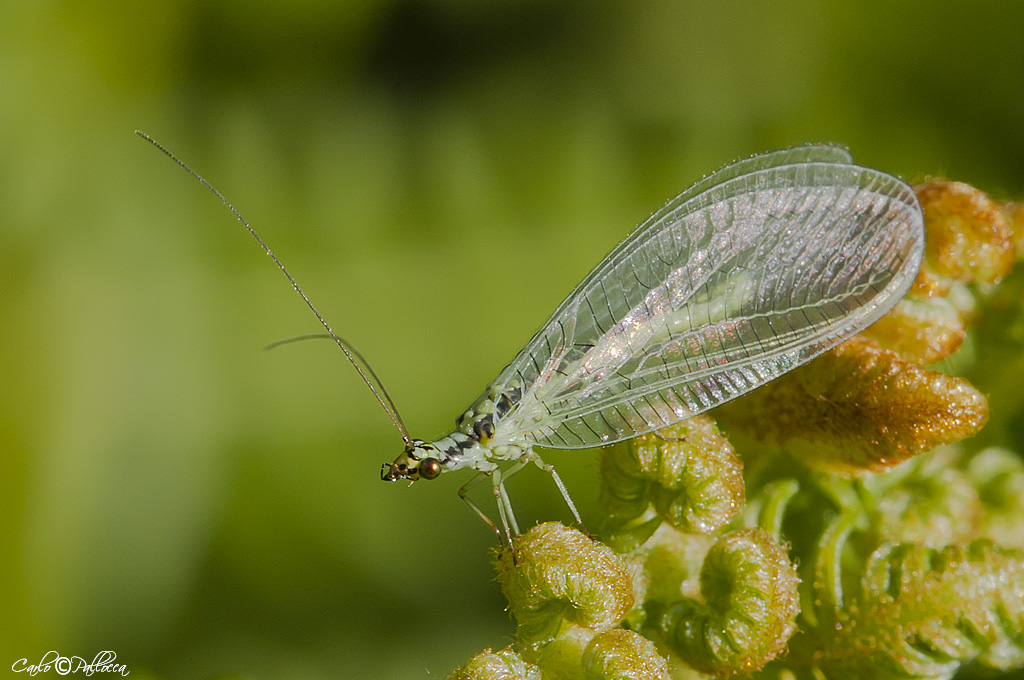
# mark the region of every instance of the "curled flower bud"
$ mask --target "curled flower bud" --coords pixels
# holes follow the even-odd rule
[[[603,452],[601,503],[607,514],[606,531],[616,537],[633,530],[639,517],[645,530],[637,536],[636,544],[647,539],[660,522],[656,517],[652,522],[646,512],[652,507],[657,516],[682,531],[707,534],[715,532],[733,518],[743,503],[744,487],[741,462],[728,440],[723,437],[711,417],[699,416],[677,425],[624,442]]]
[[[813,362],[720,409],[730,421],[758,439],[781,444],[811,462],[840,469],[881,471],[923,452],[974,435],[988,419],[987,399],[964,379],[917,367],[863,338],[855,337]]]
[[[1011,204],[999,205],[977,189],[961,183],[936,181],[916,187],[923,208],[928,236],[926,240],[927,256],[908,295],[896,307],[863,333],[886,349],[896,351],[905,360],[920,364],[933,364],[949,356],[961,346],[976,305],[976,292],[964,284],[991,284],[999,281],[1010,273],[1018,252],[1024,252],[1024,237],[1014,222],[1021,209]]]
[[[926,256],[929,265],[938,275],[965,282],[995,283],[1007,275],[1015,262],[1011,225],[1001,207],[982,192],[966,184],[937,180],[915,187],[924,212],[926,229]]]
[[[583,667],[586,680],[665,680],[670,677],[668,661],[658,653],[653,642],[632,631],[621,629],[613,629],[594,636],[583,654]]]
[[[622,558],[610,548],[573,529],[551,522],[536,526],[517,540],[514,550],[504,550],[497,559],[498,578],[512,614],[517,619],[520,640],[528,642],[546,641],[557,636],[564,623],[570,623],[595,631],[606,630],[616,625],[632,608],[634,601],[632,578]]]
[[[799,579],[783,548],[766,532],[760,529],[744,529],[725,535],[709,550],[701,574],[701,601],[688,598],[670,606],[657,623],[659,634],[680,658],[696,670],[721,677],[758,670],[785,649],[788,640],[795,630],[795,618],[799,611],[798,596]]]
[[[876,341],[884,348],[896,352],[904,360],[923,365],[933,364],[953,354],[963,343],[966,333],[966,325],[961,313],[951,301],[944,297],[934,297],[919,299],[909,297],[902,300],[886,315],[863,332],[863,336]]]
[[[994,284],[1009,274],[1015,261],[1015,232],[1010,211],[990,199],[981,191],[962,183],[935,181],[915,187],[925,215],[927,256],[906,298],[863,334],[879,342],[881,346],[899,353],[905,360],[920,364],[933,364],[955,352],[964,340],[967,323],[975,305],[975,296],[963,285],[973,283]]]
[[[460,668],[455,670],[447,676],[447,680],[541,680],[541,673],[539,668],[525,662],[510,647],[496,652],[487,649],[476,656]]]

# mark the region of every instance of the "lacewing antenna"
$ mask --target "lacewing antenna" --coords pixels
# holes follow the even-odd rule
[[[264,351],[268,351],[278,347],[294,343],[315,339],[333,339],[332,336],[326,333],[310,333],[308,334],[302,334],[280,339],[272,342],[264,347]],[[349,351],[358,356],[361,361],[365,364],[365,360],[352,345],[348,345]]]
[[[292,286],[326,330],[327,334],[341,349],[386,413],[408,447],[413,445],[405,425],[392,399],[372,368],[362,355],[349,343],[336,334],[283,264],[255,230],[231,203],[203,177],[145,132],[136,130],[137,135],[151,144],[186,171],[217,197],[245,227],[286,277]],[[283,343],[279,342],[271,345],[272,347]]]

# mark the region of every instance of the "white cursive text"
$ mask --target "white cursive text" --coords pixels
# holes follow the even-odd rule
[[[50,651],[45,654],[39,663],[30,665],[26,657],[15,662],[12,666],[12,672],[26,672],[32,676],[52,670],[56,671],[58,675],[67,675],[72,673],[83,672],[87,677],[97,673],[116,673],[126,677],[129,673],[125,665],[115,663],[116,653],[109,651],[100,651],[90,663],[80,656],[63,656],[55,651]]]

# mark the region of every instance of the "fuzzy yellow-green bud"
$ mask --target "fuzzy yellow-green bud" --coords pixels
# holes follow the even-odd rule
[[[996,283],[1008,274],[1013,265],[1015,256],[1011,224],[1001,206],[977,189],[963,183],[938,180],[914,187],[924,211],[926,230],[926,259],[928,267],[941,276],[967,283]]]
[[[516,540],[514,549],[506,549],[499,554],[497,562],[498,579],[509,604],[509,610],[518,622],[520,640],[528,642],[543,642],[557,637],[566,624],[573,624],[597,632],[606,630],[618,624],[633,607],[634,598],[632,577],[623,559],[612,549],[574,529],[553,522],[538,525]]]
[[[719,431],[713,420],[707,416],[698,416],[671,427],[623,442],[602,452],[602,483],[600,502],[606,513],[604,532],[615,547],[623,550],[635,547],[647,539],[663,520],[681,531],[706,534],[714,533],[734,517],[742,505],[744,497],[743,466],[731,444]]]
[[[837,469],[883,471],[922,452],[975,435],[988,419],[987,399],[964,379],[915,366],[863,338],[855,337],[813,362],[774,381],[745,398],[726,405],[718,412],[754,438],[784,446],[810,464]]]
[[[745,529],[728,534],[719,540],[708,553],[700,577],[701,600],[686,598],[670,606],[655,624],[663,640],[685,663],[702,672],[721,677],[758,670],[784,650],[788,640],[796,629],[795,619],[799,611],[797,574],[784,549],[771,535],[760,529]]]
[[[447,680],[542,680],[541,672],[537,667],[525,662],[510,647],[496,652],[489,649],[483,651],[464,665],[447,676]]]
[[[886,315],[863,332],[863,336],[877,342],[883,348],[895,351],[905,360],[921,365],[933,364],[951,355],[961,347],[966,335],[966,324],[961,310],[948,298],[935,296],[922,299],[908,297],[902,300]]]
[[[915,187],[924,211],[926,234],[926,258],[908,295],[880,320],[864,331],[863,335],[876,341],[884,348],[895,351],[906,361],[923,365],[933,364],[953,354],[963,343],[976,303],[976,288],[987,289],[1010,273],[1018,252],[1024,252],[1024,240],[1014,222],[1014,207],[995,203],[981,191],[962,183],[943,181],[933,181]],[[969,289],[965,284],[980,284]]]
[[[621,629],[614,629],[595,635],[583,653],[583,667],[585,680],[666,680],[669,676],[669,668],[667,660],[658,653],[653,642],[632,631]]]

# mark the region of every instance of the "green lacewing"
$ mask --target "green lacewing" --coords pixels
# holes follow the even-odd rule
[[[434,479],[446,472],[466,468],[477,471],[458,493],[500,536],[503,531],[466,495],[469,488],[490,477],[505,538],[510,542],[520,532],[503,482],[530,463],[550,473],[578,523],[583,523],[562,481],[534,448],[577,449],[607,445],[670,426],[737,397],[801,365],[866,328],[892,308],[912,285],[923,256],[925,223],[913,188],[893,176],[854,164],[848,150],[832,145],[809,145],[759,155],[732,163],[691,186],[645,221],[591,271],[483,393],[457,420],[454,432],[430,442],[410,437],[393,401],[365,359],[329,326],[276,256],[234,207],[209,183],[144,133],[138,132],[210,189],[235,215],[272,258],[364,380],[404,440],[403,452],[380,471],[383,481]]]

